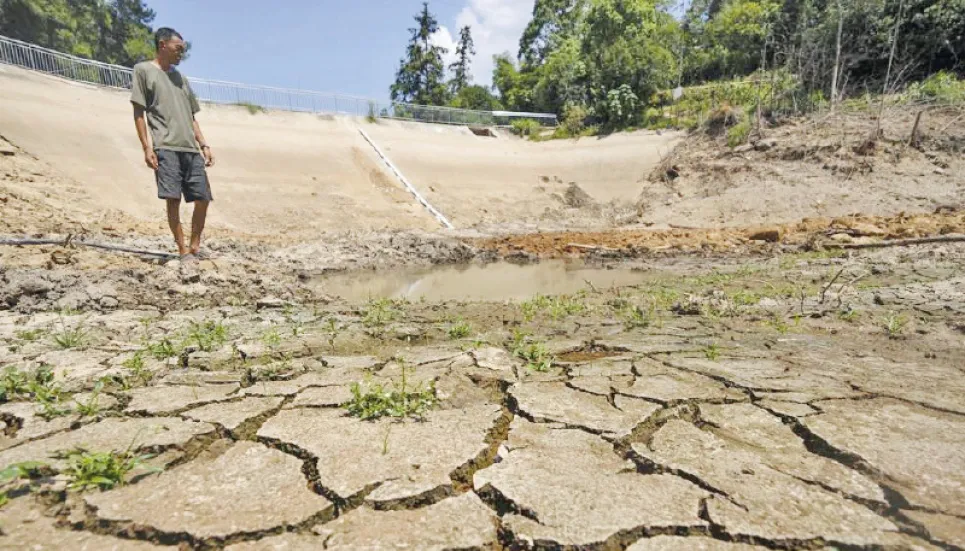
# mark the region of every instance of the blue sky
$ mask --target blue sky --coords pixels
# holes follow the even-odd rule
[[[414,25],[412,18],[421,8],[421,0],[280,0],[273,2],[258,0],[147,0],[150,7],[157,11],[154,27],[171,26],[192,42],[191,56],[181,67],[188,76],[355,95],[386,100],[408,37],[408,28]],[[508,50],[515,55],[520,34],[531,16],[534,0],[429,0],[430,8],[443,27],[436,38],[437,43],[453,49],[453,39],[462,25],[472,25],[478,54],[475,59],[474,76],[477,83],[488,85],[491,80],[491,56]]]

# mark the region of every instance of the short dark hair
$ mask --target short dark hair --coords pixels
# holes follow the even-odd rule
[[[156,31],[154,37],[155,43],[155,47],[159,48],[161,42],[169,40],[175,36],[183,40],[183,37],[175,30],[171,28],[166,27],[162,27]]]

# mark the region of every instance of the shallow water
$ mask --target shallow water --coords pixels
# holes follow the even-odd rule
[[[590,287],[605,288],[642,284],[653,275],[620,267],[612,269],[587,266],[581,263],[558,261],[549,261],[536,264],[520,265],[502,262],[485,265],[456,265],[420,268],[401,268],[389,270],[342,273],[320,277],[317,281],[318,290],[350,300],[367,300],[373,298],[404,298],[416,300],[440,301],[453,300],[500,301],[529,299],[535,295],[571,294]]]

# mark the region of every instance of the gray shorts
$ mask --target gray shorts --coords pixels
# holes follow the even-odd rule
[[[203,157],[200,153],[192,152],[184,152],[160,149],[155,151],[158,159],[158,168],[156,175],[159,199],[180,199],[183,194],[185,202],[204,201],[212,201],[213,199],[205,168],[205,162]]]

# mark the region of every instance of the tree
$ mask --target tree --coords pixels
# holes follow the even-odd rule
[[[502,106],[498,99],[488,88],[478,85],[465,86],[450,102],[450,107],[473,110],[488,111],[501,110]]]
[[[474,48],[474,44],[471,33],[471,28],[467,25],[460,30],[460,38],[456,50],[457,59],[454,63],[450,65],[450,69],[453,73],[453,77],[449,84],[453,95],[457,95],[465,88],[470,85],[472,79],[470,71],[471,59],[476,53]]]
[[[533,10],[533,17],[525,29],[521,38],[519,48],[519,58],[526,65],[539,65],[567,39],[576,34],[586,8],[587,0],[536,0]]]
[[[414,17],[418,26],[409,29],[411,36],[406,52],[406,56],[401,60],[395,82],[390,89],[391,100],[426,105],[445,105],[448,100],[448,91],[445,84],[445,69],[442,56],[449,50],[431,43],[431,36],[438,31],[438,20],[429,12],[428,3],[424,2],[422,11]]]
[[[67,53],[110,63],[129,65],[151,57],[153,53],[152,25],[155,14],[142,0],[0,0],[0,34],[15,38]]]

